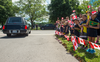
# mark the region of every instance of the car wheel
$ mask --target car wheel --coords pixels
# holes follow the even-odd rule
[[[12,34],[7,34],[8,37],[12,36],[10,35]]]
[[[29,35],[31,32],[30,30]]]
[[[44,30],[44,28],[41,29]]]
[[[26,33],[25,36],[28,36],[28,33]]]

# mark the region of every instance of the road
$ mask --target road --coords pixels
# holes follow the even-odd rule
[[[18,36],[14,35],[16,36],[8,37],[0,31],[0,62],[78,62],[72,55],[68,53],[64,47],[60,44],[58,42],[55,38],[54,33],[56,31],[52,30],[40,30],[36,31],[37,30],[33,31],[32,32],[29,36],[26,36],[26,37],[22,35]]]

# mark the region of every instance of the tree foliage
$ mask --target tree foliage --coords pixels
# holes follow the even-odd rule
[[[80,7],[79,8],[82,10],[80,12],[84,14],[86,13],[86,11],[90,10],[88,11],[92,10],[86,7],[91,4],[89,2],[89,1],[84,0],[82,4],[78,6]]]
[[[40,0],[21,0],[17,2],[17,5],[21,6],[20,7],[21,12],[22,12],[28,15],[30,18],[32,26],[32,30],[33,28],[33,21],[37,19],[38,18],[42,17],[43,15],[47,15],[47,12],[44,4],[42,3],[46,1]],[[26,4],[26,2],[27,2],[27,3]]]
[[[48,8],[50,12],[50,14],[49,12],[51,22],[55,22],[59,16],[60,20],[62,16],[63,17],[65,18],[66,16],[70,16],[70,15],[72,12],[72,10],[81,11],[79,8],[77,8],[79,4],[79,1],[77,0],[51,0],[51,3],[48,7]]]
[[[93,9],[96,10],[97,10],[100,5],[100,0],[96,1],[93,3]]]
[[[6,21],[8,17],[15,16],[15,13],[17,13],[19,8],[15,5],[13,5],[12,1],[6,0],[0,0],[0,23],[2,23],[2,24],[6,22],[4,21]]]

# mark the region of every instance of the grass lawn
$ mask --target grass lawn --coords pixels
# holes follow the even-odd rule
[[[39,26],[38,29],[39,30],[41,30]],[[37,28],[33,29],[31,30],[37,30],[35,29]]]
[[[92,54],[91,54],[87,52],[86,51],[86,50],[79,48],[75,51],[74,51],[72,42],[71,41],[67,41],[66,39],[62,37],[56,36],[58,39],[62,41],[62,44],[64,44],[65,42],[66,46],[65,44],[66,50],[67,50],[74,56],[81,62],[100,62],[100,50],[96,50],[95,48],[96,53]]]

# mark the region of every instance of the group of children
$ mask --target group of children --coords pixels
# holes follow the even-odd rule
[[[57,30],[61,32],[61,34],[65,33],[65,35],[69,35],[69,32],[71,36],[76,36],[76,38],[77,40],[77,37],[84,38],[82,39],[88,40],[88,38],[90,42],[97,43],[99,42],[100,32],[100,7],[98,7],[98,12],[93,12],[87,11],[87,13],[85,14],[80,14],[78,18],[75,12],[74,13],[70,15],[70,20],[68,16],[67,16],[65,20],[62,16],[61,22],[59,19],[56,21],[56,24]],[[82,48],[86,49],[88,50],[87,51],[91,51],[95,52],[95,50],[90,48],[88,49],[87,49],[88,47],[83,45],[82,47],[81,45]],[[95,38],[97,37],[97,39],[95,42]],[[87,40],[86,42],[85,40],[86,44],[88,44]],[[80,43],[79,45],[80,47]]]

